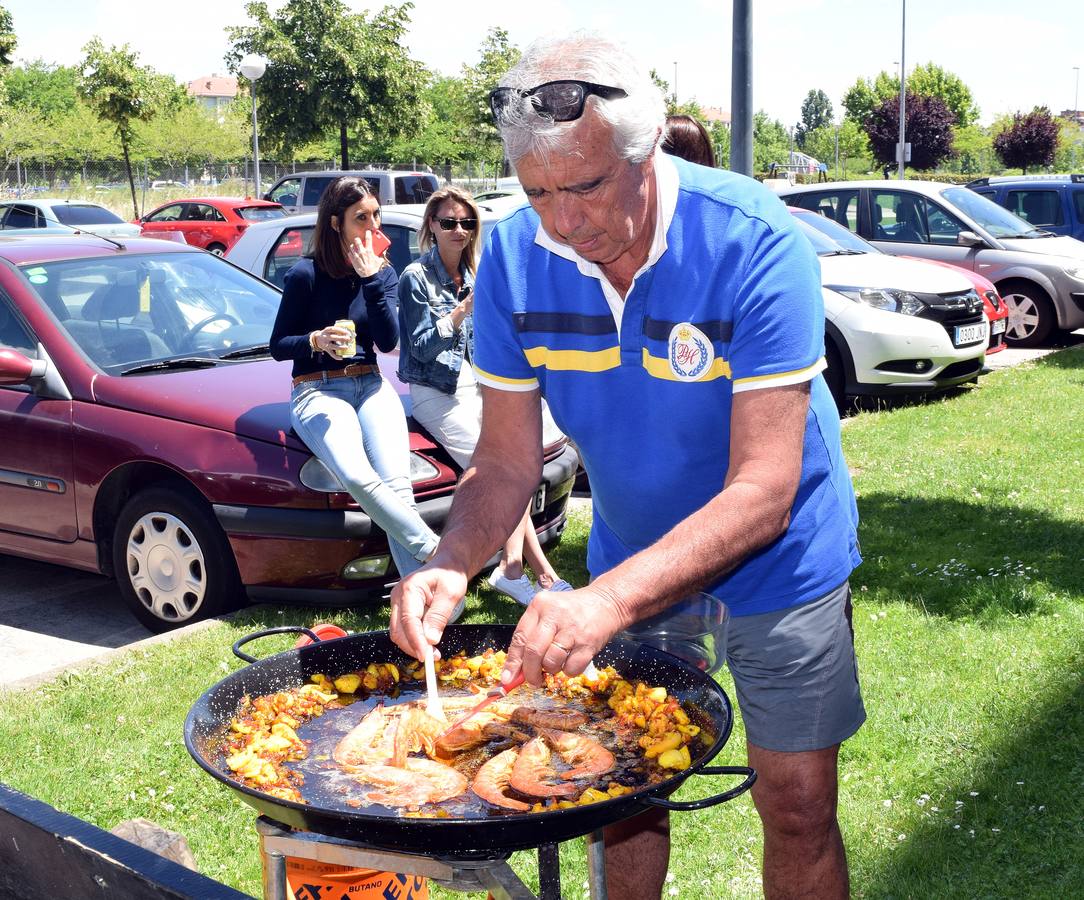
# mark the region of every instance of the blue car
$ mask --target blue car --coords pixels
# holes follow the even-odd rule
[[[1008,176],[983,178],[970,182],[966,186],[1012,212],[1032,225],[1055,234],[1069,236],[1084,241],[1084,174],[1063,175]]]

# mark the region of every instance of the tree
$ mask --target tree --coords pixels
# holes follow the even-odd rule
[[[83,49],[85,56],[80,68],[81,76],[79,87],[80,94],[97,114],[99,118],[112,124],[121,145],[132,197],[134,215],[138,217],[139,213],[131,166],[130,151],[136,123],[150,120],[154,114],[161,81],[150,69],[137,65],[137,55],[126,45],[106,49],[99,38],[95,37]]]
[[[970,90],[958,76],[931,62],[917,67],[912,71],[907,80],[907,91],[920,96],[936,97],[942,100],[954,116],[956,127],[967,127],[975,124],[979,117],[980,111],[974,101]],[[895,91],[898,95],[898,80]]]
[[[53,120],[63,116],[80,101],[78,89],[79,73],[75,67],[53,65],[40,59],[11,68],[5,76],[8,98],[11,105],[33,110],[48,119]]]
[[[996,135],[993,142],[994,150],[1006,167],[1020,167],[1025,175],[1029,166],[1048,166],[1053,164],[1058,142],[1059,130],[1056,120],[1052,117],[1048,107],[1036,107],[1029,113],[1023,115],[1018,112],[1013,118],[1011,125]]]
[[[497,85],[506,72],[519,61],[522,52],[509,40],[508,31],[498,27],[491,27],[482,43],[479,63],[474,66],[464,66],[462,71],[464,114],[470,140],[477,148],[478,158],[497,164],[503,160],[503,151],[498,130],[493,122],[488,99],[490,93]]]
[[[819,160],[831,166],[835,163],[838,146],[839,172],[846,178],[848,163],[864,159],[869,151],[868,139],[859,125],[849,118],[845,118],[839,126],[825,125],[811,131],[806,136],[805,151]]]
[[[942,100],[932,97],[922,97],[908,93],[906,99],[905,122],[905,141],[911,144],[911,167],[921,170],[933,169],[944,159],[953,156],[953,115]],[[875,158],[881,165],[893,165],[896,161],[896,148],[899,138],[899,97],[893,97],[882,102],[874,108],[867,120],[865,129]]]
[[[784,163],[789,159],[790,137],[785,127],[781,122],[769,118],[766,112],[762,110],[754,114],[753,129],[753,159],[755,171],[766,171],[772,163]]]
[[[801,109],[801,119],[795,129],[795,140],[800,149],[806,150],[805,141],[806,137],[811,131],[832,124],[834,115],[832,104],[825,92],[819,89],[811,89],[802,104]]]
[[[723,121],[715,121],[709,125],[708,130],[712,141],[717,168],[729,168],[731,151],[731,130]]]
[[[290,155],[297,146],[337,131],[342,168],[350,168],[349,130],[364,144],[414,131],[423,79],[423,68],[408,55],[402,44],[412,4],[384,7],[369,20],[365,14],[353,14],[342,0],[289,0],[272,16],[265,1],[247,3],[246,12],[256,24],[225,29],[233,45],[225,57],[230,71],[237,72],[242,56],[253,52],[268,59],[268,68],[258,84],[266,143]]]
[[[874,108],[889,98],[899,96],[899,79],[881,70],[873,80],[859,78],[856,82],[844,95],[842,103],[846,112],[846,116],[858,124],[864,126]]]
[[[990,167],[990,155],[992,148],[992,140],[990,134],[984,129],[976,125],[971,125],[963,127],[956,127],[954,136],[953,147],[961,174],[988,172]]]
[[[1068,119],[1062,119],[1059,123],[1059,131],[1058,148],[1055,155],[1054,167],[1057,172],[1080,172],[1084,167],[1084,128]]]
[[[17,44],[17,40],[14,31],[14,26],[11,14],[5,7],[0,6],[0,70],[12,65],[12,58]]]

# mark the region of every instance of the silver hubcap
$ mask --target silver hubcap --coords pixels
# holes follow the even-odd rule
[[[1007,337],[1015,339],[1025,339],[1034,333],[1039,323],[1039,311],[1036,304],[1030,297],[1021,294],[1009,293],[1003,297],[1009,312],[1009,316],[1006,329]]]
[[[177,517],[165,512],[150,512],[141,517],[133,526],[128,539],[126,558],[129,578],[139,600],[148,611],[163,621],[178,622],[189,619],[199,610],[207,590],[206,566],[203,552],[191,530]]]

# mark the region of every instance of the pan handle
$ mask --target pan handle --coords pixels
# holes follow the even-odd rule
[[[313,631],[307,628],[299,626],[280,626],[251,633],[239,639],[233,643],[232,648],[233,654],[247,663],[256,663],[258,659],[240,650],[242,646],[254,640],[275,634],[284,633],[302,633],[309,637],[314,643],[322,639]]]
[[[744,775],[745,779],[737,786],[725,792],[695,801],[673,801],[663,798],[651,796],[643,796],[643,802],[653,806],[675,811],[689,811],[707,808],[732,799],[749,790],[758,778],[755,770],[746,766],[706,766],[695,773],[701,775]]]

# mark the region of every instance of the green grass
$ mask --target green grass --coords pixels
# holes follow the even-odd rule
[[[1077,348],[986,377],[980,388],[932,402],[854,416],[843,435],[859,498],[864,564],[854,573],[856,642],[869,722],[841,751],[841,815],[856,896],[874,898],[1084,897],[1084,610],[1084,350]],[[313,610],[262,608],[244,618],[34,690],[0,697],[0,780],[108,829],[123,819],[142,815],[187,835],[203,871],[251,894],[260,890],[252,811],[192,764],[181,741],[182,721],[191,704],[210,685],[238,666],[228,647],[237,636],[264,624],[309,623],[328,617]],[[675,816],[670,888],[680,897],[759,897],[760,827],[748,796],[712,809]],[[558,572],[582,584],[587,517],[576,513],[554,558]],[[485,588],[475,591],[466,621],[513,621],[519,608]],[[566,896],[579,897],[585,876],[583,847],[576,841],[561,852]],[[366,614],[343,612],[329,617],[351,630],[384,627],[386,608]],[[740,720],[718,763],[742,762],[743,738]],[[716,791],[718,782],[695,778],[678,795],[686,800]],[[533,854],[514,856],[516,870],[533,882]],[[289,638],[267,639],[260,652],[287,647]],[[732,697],[732,686],[725,672],[719,678]]]

